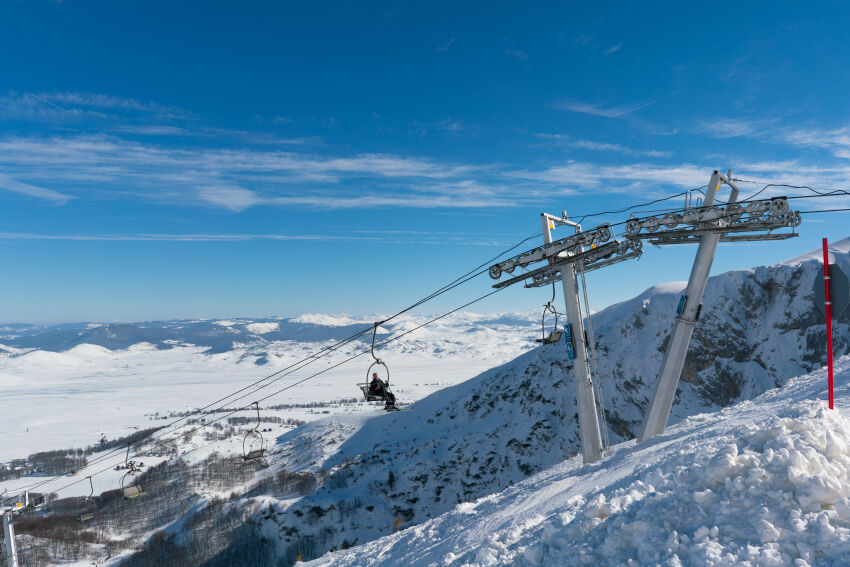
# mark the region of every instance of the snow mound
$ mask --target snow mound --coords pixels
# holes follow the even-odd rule
[[[68,350],[65,354],[75,357],[85,359],[111,357],[113,356],[113,352],[106,348],[98,345],[88,344],[80,344]]]
[[[327,326],[343,326],[361,323],[370,324],[375,320],[380,320],[380,316],[374,319],[361,318],[352,317],[346,314],[333,315],[319,314],[303,314],[288,320],[295,323],[303,323]]]
[[[245,328],[250,332],[256,334],[263,334],[272,332],[279,329],[279,323],[269,322],[259,322],[257,323],[251,323],[246,325]]]
[[[846,412],[825,410],[825,374],[823,370],[792,380],[783,388],[712,414],[690,417],[649,444],[637,446],[631,441],[617,446],[612,456],[586,468],[572,458],[497,494],[459,505],[440,517],[364,545],[331,554],[308,564],[317,567],[360,565],[462,565],[468,567],[500,565],[847,565],[850,561],[850,422]],[[837,407],[850,408],[850,386],[837,389]],[[850,383],[850,359],[844,359],[835,383]]]

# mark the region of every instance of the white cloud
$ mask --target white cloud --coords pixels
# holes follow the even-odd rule
[[[668,151],[646,150],[636,150],[619,144],[605,143],[579,139],[575,140],[568,135],[564,134],[536,133],[535,136],[539,138],[553,141],[559,145],[602,152],[612,152],[635,156],[658,157],[670,157],[673,153]]]
[[[50,201],[59,204],[63,204],[72,198],[71,196],[49,189],[18,181],[0,172],[0,189],[14,192]]]
[[[613,46],[604,51],[604,55],[609,55],[614,53],[620,50],[622,46],[622,43]]]
[[[566,100],[555,105],[556,108],[567,111],[597,116],[619,119],[623,118],[632,113],[653,104],[652,102],[632,105],[626,105],[610,107],[606,107],[601,105],[571,100]]]
[[[239,187],[213,186],[215,187],[203,187],[199,188],[199,194],[202,199],[216,205],[222,206],[233,211],[238,212],[263,202],[255,192]]]
[[[585,140],[578,140],[570,144],[574,147],[596,151],[613,152],[629,155],[653,157],[669,157],[673,153],[667,151],[645,150],[636,150],[617,144],[603,143]]]
[[[759,137],[764,135],[770,130],[772,130],[773,123],[766,120],[753,120],[734,118],[722,118],[709,121],[703,121],[700,125],[700,131],[709,135],[715,138],[750,137]]]
[[[28,93],[9,92],[6,96],[0,96],[0,120],[19,119],[52,122],[63,122],[80,120],[115,119],[120,115],[135,114],[142,114],[148,117],[154,116],[160,119],[186,118],[189,114],[185,111],[177,108],[139,100],[92,93],[62,92]]]
[[[647,187],[661,185],[669,185],[686,188],[703,186],[708,180],[711,169],[707,166],[700,166],[689,164],[680,164],[664,166],[642,163],[612,166],[601,166],[595,163],[570,161],[565,164],[551,167],[541,171],[532,172],[528,171],[518,174],[525,178],[558,185],[565,188],[601,190],[605,192],[618,192],[640,186]]]
[[[815,126],[805,127],[780,125],[775,119],[756,119],[725,118],[709,121],[703,121],[698,130],[715,138],[723,138],[740,137],[753,139],[768,143],[784,144],[800,148],[813,148],[827,150],[834,156],[842,159],[850,159],[850,126],[843,126],[828,128]]]

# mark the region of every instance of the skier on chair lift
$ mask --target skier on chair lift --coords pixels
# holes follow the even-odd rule
[[[382,398],[386,400],[386,406],[395,406],[395,396],[387,390],[383,381],[379,377],[378,372],[373,372],[371,381],[369,385],[369,392],[376,397]]]

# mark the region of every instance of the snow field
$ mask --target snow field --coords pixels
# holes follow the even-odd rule
[[[631,441],[616,446],[611,457],[583,468],[576,458],[565,461],[500,493],[457,506],[453,511],[402,532],[351,549],[330,554],[306,565],[320,567],[351,565],[403,565],[480,567],[498,565],[621,565],[793,566],[847,565],[850,561],[850,418],[847,410],[825,410],[825,370],[791,380],[785,387],[718,412],[690,417],[640,448]],[[836,379],[837,408],[850,408],[850,358],[843,358]]]
[[[192,410],[285,367],[332,343],[279,341],[266,345],[259,354],[256,345],[243,345],[224,353],[206,354],[203,348],[185,345],[162,351],[150,344],[138,343],[125,350],[112,350],[84,343],[64,352],[15,349],[0,354],[0,383],[4,392],[4,408],[0,415],[0,463],[42,451],[92,446],[103,436],[113,440],[138,430],[167,424],[174,420],[153,418]],[[411,403],[447,386],[461,382],[496,364],[510,359],[533,346],[535,318],[515,316],[509,324],[491,323],[485,315],[458,313],[432,328],[428,326],[382,349],[381,355],[391,368],[393,389],[401,403]],[[329,415],[382,414],[379,405],[362,403],[340,404],[311,408],[310,404],[361,396],[356,384],[363,381],[371,358],[365,355],[261,403],[263,417],[289,418],[309,422]],[[181,445],[181,453],[189,462],[202,459],[214,450],[226,455],[242,452],[242,436],[214,442],[203,439],[204,427]],[[296,372],[256,395],[264,396],[334,364],[369,346],[356,342]],[[117,488],[122,473],[107,471],[95,477],[96,493]],[[27,477],[0,482],[0,489],[12,492],[46,477]],[[264,421],[260,427],[272,429],[265,434],[271,448],[277,437],[293,428]],[[84,496],[90,492],[87,481],[64,490],[60,496]],[[64,477],[44,487],[47,491],[74,481]],[[230,408],[248,405],[254,397],[222,404]],[[95,470],[123,461],[123,454],[95,466]],[[242,322],[259,330],[268,330],[272,324]],[[304,406],[273,410],[265,407],[277,404]],[[268,364],[259,366],[254,363],[261,354],[268,358]],[[233,417],[255,417],[253,411],[242,411]],[[200,415],[210,422],[220,414]],[[478,346],[467,349],[464,341],[472,341]],[[223,326],[238,324],[234,321],[220,321]]]

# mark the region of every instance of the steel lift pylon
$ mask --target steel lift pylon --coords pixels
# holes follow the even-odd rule
[[[691,243],[698,241],[699,245],[685,292],[680,299],[673,329],[649,406],[637,441],[641,442],[663,432],[670,414],[692,335],[700,316],[702,299],[718,244],[723,241],[779,240],[798,236],[797,232],[773,233],[774,229],[800,226],[800,212],[790,210],[787,199],[782,197],[737,203],[739,191],[730,171],[724,175],[715,170],[709,181],[702,207],[666,214],[661,220],[654,216],[641,219],[630,219],[626,228],[627,237],[647,239],[657,245]],[[731,188],[729,201],[722,206],[713,206],[718,190],[723,182]],[[657,232],[662,225],[672,230]],[[679,228],[680,224],[690,225]]]
[[[568,220],[566,213],[559,217],[543,213],[541,217],[544,246],[527,251],[490,267],[489,272],[492,279],[499,279],[504,273],[511,274],[518,267],[524,270],[529,264],[546,261],[546,265],[495,284],[493,288],[500,288],[526,281],[525,287],[541,287],[560,280],[563,287],[566,317],[564,338],[574,374],[582,456],[585,463],[595,462],[603,456],[602,437],[598,413],[602,408],[597,406],[594,395],[594,386],[589,364],[587,344],[579,297],[577,275],[640,256],[642,252],[642,242],[638,239],[623,242],[614,238],[610,225],[602,225],[583,233],[580,224]],[[558,226],[574,227],[575,235],[553,241],[551,231]],[[601,393],[597,389],[597,395],[601,401]]]
[[[593,394],[594,388],[588,363],[586,337],[581,313],[576,275],[641,256],[644,239],[657,246],[673,244],[699,243],[699,247],[686,291],[679,303],[674,330],[639,438],[640,442],[663,431],[670,412],[692,334],[700,315],[701,301],[718,243],[765,240],[780,240],[799,236],[793,230],[802,222],[799,212],[791,210],[785,197],[737,202],[738,192],[730,170],[726,175],[714,171],[708,184],[705,199],[695,207],[690,199],[682,210],[669,210],[662,216],[631,217],[625,224],[625,231],[619,238],[614,236],[611,225],[604,224],[583,232],[580,225],[568,220],[565,211],[561,217],[542,214],[544,245],[490,266],[489,276],[498,280],[505,274],[512,275],[517,267],[524,270],[533,263],[547,262],[542,266],[498,282],[492,287],[500,288],[522,282],[528,287],[541,287],[556,281],[562,281],[568,322],[564,333],[575,376],[583,459],[587,464],[602,457],[598,411]],[[575,230],[575,235],[552,241],[551,230],[558,226],[572,226]],[[715,204],[716,193],[723,182],[732,188],[729,202]],[[785,228],[792,228],[791,232],[773,232]],[[601,398],[597,383],[597,400]]]

